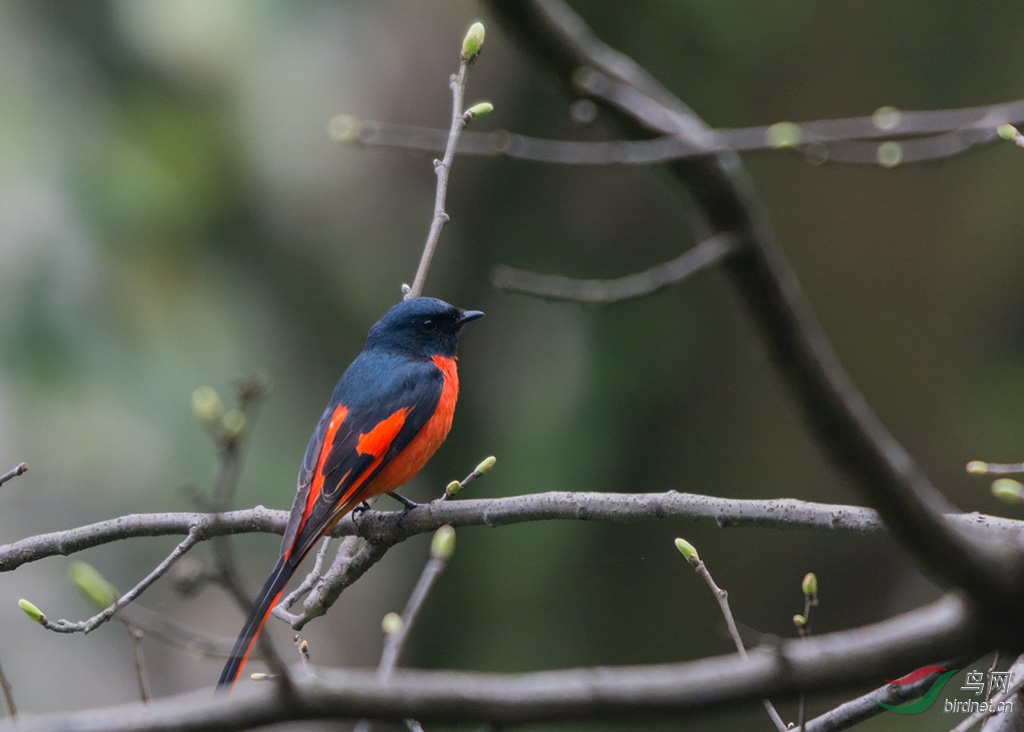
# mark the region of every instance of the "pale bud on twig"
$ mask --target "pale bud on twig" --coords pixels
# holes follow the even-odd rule
[[[221,430],[225,439],[232,442],[238,439],[244,431],[246,423],[246,416],[240,409],[233,409],[225,413],[221,420]]]
[[[338,114],[331,118],[328,123],[328,132],[329,136],[333,141],[344,144],[352,144],[358,142],[362,129],[362,123],[360,119],[354,116],[346,114]]]
[[[477,103],[469,107],[463,114],[462,118],[465,125],[472,121],[487,115],[494,110],[493,104],[485,101]]]
[[[766,140],[771,147],[776,149],[789,148],[795,147],[800,144],[802,137],[802,132],[800,128],[797,124],[790,122],[778,122],[768,127],[765,132]]]
[[[402,632],[404,627],[404,623],[400,615],[394,612],[389,612],[382,618],[382,629],[385,634],[391,636]]]
[[[468,63],[472,63],[477,57],[481,51],[485,36],[485,30],[483,24],[479,22],[474,22],[468,30],[464,38],[462,46],[461,58]]]
[[[26,599],[23,598],[18,601],[19,606],[31,620],[40,624],[46,624],[46,615],[35,605]]]
[[[989,471],[989,464],[986,462],[978,460],[974,460],[967,463],[966,470],[969,474],[976,475],[986,475]]]
[[[991,488],[991,492],[994,497],[1006,503],[1014,504],[1018,504],[1024,501],[1024,484],[1016,480],[1008,478],[1000,478],[993,482]]]
[[[193,412],[203,423],[208,425],[216,423],[222,416],[224,412],[224,405],[216,390],[209,386],[201,386],[193,391],[191,399]]]
[[[454,551],[455,545],[455,531],[453,527],[449,525],[444,525],[437,530],[434,535],[431,542],[431,557],[445,561],[450,558]]]
[[[700,561],[698,553],[695,547],[690,543],[684,539],[680,538],[676,538],[674,541],[675,546],[691,565],[696,566]]]
[[[808,572],[802,580],[801,589],[806,599],[813,605],[817,604],[818,594],[818,585],[816,575],[812,572]]]
[[[489,471],[496,463],[496,456],[489,456],[479,463],[475,470],[476,473],[483,474]]]
[[[68,568],[68,575],[73,584],[91,601],[101,608],[105,608],[117,601],[119,594],[115,587],[109,582],[92,566],[82,561],[73,561]]]

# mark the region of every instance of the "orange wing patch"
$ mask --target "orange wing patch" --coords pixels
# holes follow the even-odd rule
[[[401,408],[388,417],[377,424],[370,431],[360,435],[356,448],[360,455],[370,455],[379,460],[391,445],[404,425],[409,409]]]
[[[348,414],[348,408],[343,405],[338,405],[332,415],[322,443],[316,467],[312,477],[311,485],[307,496],[304,517],[308,517],[321,491],[324,477],[323,472],[324,463],[330,452],[337,433]]]

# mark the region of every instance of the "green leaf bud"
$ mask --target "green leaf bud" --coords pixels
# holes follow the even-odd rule
[[[463,117],[466,122],[474,120],[487,115],[494,110],[493,104],[489,102],[484,101],[475,104],[471,106],[464,112]]]
[[[677,549],[691,564],[697,564],[700,560],[696,548],[686,540],[681,538],[676,538],[674,542]]]
[[[991,492],[994,497],[1006,503],[1014,504],[1018,504],[1024,501],[1024,484],[1016,480],[1009,478],[1000,478],[993,482],[991,488]]]
[[[487,473],[496,463],[496,456],[490,456],[486,458],[476,467],[475,472],[482,474]]]
[[[812,572],[808,572],[802,580],[801,588],[805,597],[812,600],[816,598],[818,593],[818,585],[816,575]]]
[[[450,558],[454,551],[455,545],[455,531],[453,527],[449,525],[444,525],[437,530],[434,534],[431,543],[431,557],[445,561]]]
[[[472,63],[481,52],[485,36],[485,29],[482,23],[478,22],[474,22],[468,30],[464,38],[462,46],[461,58],[468,63]]]
[[[73,584],[82,592],[85,597],[100,608],[105,608],[116,602],[119,596],[117,589],[109,582],[92,566],[82,561],[73,561],[68,568],[68,575]]]
[[[193,391],[191,398],[192,409],[195,415],[205,424],[212,424],[217,422],[224,413],[224,405],[216,390],[209,386],[201,386]]]
[[[800,144],[802,137],[802,133],[800,128],[797,124],[790,122],[778,122],[768,127],[765,134],[768,144],[773,148],[778,149],[795,147]]]
[[[892,141],[888,141],[880,144],[875,155],[878,163],[881,167],[890,169],[895,167],[901,163],[903,159],[903,146],[898,142]]]
[[[986,462],[978,460],[974,460],[967,463],[966,470],[969,474],[976,475],[986,475],[989,471],[989,464]]]
[[[244,430],[246,425],[246,416],[240,409],[232,409],[223,415],[221,422],[221,428],[224,438],[230,441],[236,440],[240,437]]]
[[[1002,124],[997,127],[997,132],[1000,137],[1005,140],[1013,140],[1020,134],[1017,128],[1011,124]]]
[[[358,118],[354,116],[346,114],[340,114],[331,118],[328,123],[328,134],[331,140],[343,144],[353,144],[358,142],[362,131],[362,121]]]
[[[385,634],[391,636],[402,632],[404,626],[404,622],[399,614],[394,612],[389,612],[382,618],[382,629]]]
[[[899,110],[892,106],[882,106],[875,110],[872,116],[872,121],[876,128],[880,130],[886,131],[895,129],[899,124],[901,120],[901,114]]]
[[[26,599],[22,598],[18,602],[19,607],[23,610],[30,619],[40,624],[46,624],[46,615],[35,605]]]

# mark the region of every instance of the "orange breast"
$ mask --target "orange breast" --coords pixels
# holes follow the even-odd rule
[[[443,383],[440,398],[434,414],[403,451],[401,455],[384,468],[375,478],[366,492],[366,497],[395,491],[414,477],[430,459],[447,436],[451,427],[459,389],[456,360],[450,357],[435,356],[431,358],[443,375]]]

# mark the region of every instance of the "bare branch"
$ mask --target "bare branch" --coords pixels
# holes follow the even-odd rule
[[[18,716],[13,694],[13,690],[1,666],[0,668],[0,695],[2,697],[7,717],[13,721]]]
[[[1019,547],[999,546],[955,529],[939,516],[952,508],[876,416],[846,373],[814,316],[796,278],[773,241],[767,222],[756,205],[736,153],[719,152],[669,164],[670,171],[688,188],[714,231],[731,233],[741,244],[723,263],[772,350],[776,362],[797,397],[822,449],[857,483],[899,539],[933,575],[969,592],[987,608],[1007,608],[1018,602],[1024,587],[1024,563],[1018,562]],[[715,149],[714,133],[694,112],[631,59],[603,43],[565,2],[538,0],[513,4],[491,1],[487,5],[528,48],[558,74],[560,78],[613,111],[630,133],[674,135],[708,151]]]
[[[698,553],[687,542],[687,546],[693,551],[683,551],[684,555],[695,571],[705,582],[711,591],[719,607],[725,621],[730,636],[741,659],[747,660],[748,655],[728,602],[728,593],[717,585],[705,564],[699,557]],[[764,697],[761,702],[770,718],[780,732],[786,732],[788,728],[769,699]],[[678,547],[681,540],[677,538],[676,542]]]
[[[430,556],[401,614],[401,627],[395,632],[386,634],[381,658],[378,667],[378,678],[384,681],[390,677],[396,666],[406,639],[434,583],[446,567],[454,545],[455,531],[449,526],[442,526],[435,533],[431,546]],[[449,546],[438,546],[446,542]]]
[[[144,634],[141,630],[122,618],[123,623],[129,638],[133,661],[133,665],[136,676],[141,701],[145,702],[149,701],[151,695],[149,687],[148,677],[143,656],[141,642]]]
[[[326,613],[344,590],[356,581],[385,555],[388,549],[402,539],[393,537],[386,541],[366,541],[351,555],[340,551],[331,567],[324,575],[321,581],[310,591],[303,604],[304,612],[291,623],[294,630],[301,630],[309,621]]]
[[[971,148],[1000,139],[997,130],[1001,124],[1024,122],[1024,100],[962,109],[906,111],[884,106],[871,116],[736,128],[714,128],[712,145],[699,147],[671,135],[641,140],[584,141],[543,139],[500,130],[486,133],[467,131],[462,135],[456,153],[461,155],[502,156],[525,161],[566,165],[646,165],[664,163],[713,152],[731,151],[794,150],[804,153],[809,162],[880,165],[880,143],[867,140],[882,140],[899,145],[900,165],[929,161],[960,154]],[[334,138],[346,145],[442,152],[445,148],[446,134],[443,130],[347,117],[344,134]]]
[[[27,472],[28,468],[27,463],[20,463],[20,464],[0,476],[0,485],[2,485],[10,480]]]
[[[463,115],[463,100],[466,76],[470,60],[463,58],[460,62],[459,70],[452,78],[450,84],[452,92],[452,116],[445,150],[442,160],[433,162],[437,181],[433,218],[413,283],[405,299],[422,296],[425,279],[438,244],[442,228],[449,219],[445,209],[445,204],[449,175],[459,138],[468,121]]]
[[[458,671],[398,670],[383,684],[374,671],[317,669],[315,677],[296,669],[293,697],[266,693],[265,687],[244,684],[232,696],[214,696],[205,691],[142,704],[23,718],[16,724],[0,721],[0,732],[73,732],[102,729],[108,732],[149,732],[157,730],[228,731],[267,726],[285,721],[369,718],[398,721],[412,717],[427,722],[485,723],[503,725],[576,720],[651,719],[730,707],[769,696],[787,697],[800,693],[832,690],[891,676],[948,654],[973,650],[971,626],[977,620],[960,600],[951,597],[904,615],[861,629],[784,642],[774,649],[753,649],[746,660],[734,655],[678,664],[576,669],[518,674],[494,674]]]
[[[330,545],[332,537],[326,536],[322,539],[320,547],[316,554],[313,566],[301,584],[284,598],[273,610],[274,615],[290,623],[294,621],[289,619],[290,614],[286,612],[294,605],[297,600],[308,592],[321,580],[323,563]]]
[[[615,279],[605,280],[593,279],[581,280],[555,275],[546,275],[505,266],[497,269],[492,278],[496,287],[508,291],[523,293],[554,300],[566,300],[599,304],[609,304],[642,297],[679,283],[696,273],[715,265],[734,252],[738,244],[734,238],[727,234],[719,234],[706,239],[677,257],[644,271]]]
[[[623,523],[658,520],[686,520],[723,527],[758,527],[780,529],[806,529],[858,534],[880,533],[886,531],[875,510],[862,507],[801,501],[793,499],[734,499],[675,492],[630,494],[556,491],[502,498],[435,501],[406,512],[369,511],[359,517],[359,529],[379,540],[401,541],[411,536],[433,531],[443,525],[492,527],[542,520],[602,520]],[[194,528],[202,541],[216,535],[247,533],[283,534],[289,512],[258,507],[216,515],[190,512],[174,513],[131,514],[77,528],[32,536],[0,547],[0,572],[11,571],[31,562],[58,555],[65,556],[97,546],[133,538],[188,534]],[[972,526],[992,536],[994,540],[1011,546],[1024,539],[1024,522],[985,514],[972,513],[946,515],[949,524],[965,530]],[[335,537],[357,534],[357,529],[351,518],[344,519],[330,533]]]

